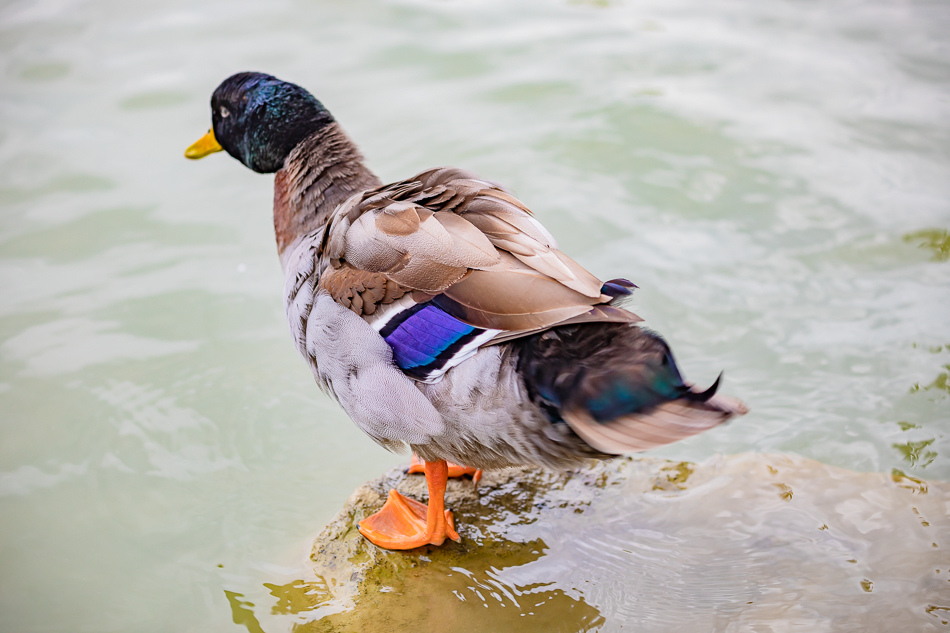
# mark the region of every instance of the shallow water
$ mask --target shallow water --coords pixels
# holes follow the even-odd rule
[[[950,480],[950,79],[949,8],[943,3],[460,2],[422,1],[135,3],[38,0],[0,6],[0,518],[0,624],[8,631],[234,631],[232,601],[298,577],[310,541],[357,484],[402,461],[371,444],[315,386],[286,334],[269,212],[272,183],[221,155],[190,163],[181,151],[208,128],[208,95],[222,78],[239,69],[265,70],[312,88],[359,143],[384,181],[446,163],[466,167],[512,187],[578,260],[600,276],[627,276],[639,285],[635,309],[670,340],[688,377],[706,385],[725,369],[725,391],[745,398],[754,412],[744,419],[655,454],[691,460],[744,451],[791,452],[857,471],[901,472],[922,479]]]
[[[409,552],[388,552],[366,544],[353,523],[377,510],[393,486],[413,498],[426,495],[423,477],[403,474],[401,467],[359,489],[314,544],[312,574],[283,585],[270,584],[251,598],[256,605],[273,605],[269,614],[262,609],[234,611],[276,631],[291,624],[293,632],[461,629],[467,631],[644,631],[667,633],[686,631],[945,631],[950,619],[950,557],[948,553],[950,485],[840,469],[798,456],[747,453],[692,463],[644,458],[620,460],[559,474],[529,469],[488,472],[477,490],[467,481],[449,483],[448,492],[463,541]]]

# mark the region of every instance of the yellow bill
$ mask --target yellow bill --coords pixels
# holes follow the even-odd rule
[[[185,157],[191,159],[199,159],[213,153],[221,151],[223,149],[217,141],[214,135],[213,129],[209,129],[207,133],[197,141],[188,147],[185,152]]]

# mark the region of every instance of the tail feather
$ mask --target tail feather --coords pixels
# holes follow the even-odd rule
[[[683,439],[712,428],[737,415],[744,415],[748,410],[739,400],[716,394],[722,375],[706,390],[697,390],[683,381],[668,345],[656,334],[627,324],[607,323],[588,323],[553,329],[546,333],[530,337],[522,342],[519,369],[533,398],[555,419],[562,419],[586,442],[601,452],[615,454],[644,451]]]
[[[716,408],[731,416],[741,416],[747,414],[749,411],[748,407],[741,401],[735,398],[721,395],[716,395],[708,400],[705,404]]]
[[[747,412],[745,405],[734,399],[717,396],[708,401],[702,402],[682,398],[660,404],[647,411],[626,415],[607,422],[598,422],[585,411],[565,412],[564,419],[578,435],[594,448],[608,454],[620,454],[645,451],[691,437],[725,422],[735,415],[741,415]]]
[[[701,402],[706,402],[716,395],[723,375],[721,371],[720,374],[711,386],[704,391],[698,392],[693,391],[692,389],[685,394],[684,397],[690,400]]]

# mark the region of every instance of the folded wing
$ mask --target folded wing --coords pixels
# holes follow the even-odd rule
[[[444,168],[427,171],[411,178],[354,196],[335,212],[326,235],[324,255],[332,264],[321,283],[336,298],[359,296],[355,309],[362,314],[376,314],[378,306],[398,295],[410,294],[416,303],[430,301],[448,314],[476,328],[498,331],[497,339],[504,340],[541,330],[569,320],[586,320],[635,322],[641,319],[623,309],[602,310],[613,298],[602,292],[602,282],[557,249],[555,240],[521,202],[499,187],[459,168]],[[393,291],[354,292],[357,286],[366,286],[368,279],[373,287],[395,286]]]

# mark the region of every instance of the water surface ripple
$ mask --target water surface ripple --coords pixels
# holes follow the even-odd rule
[[[950,480],[950,236],[950,7],[940,2],[730,2],[593,0],[525,1],[401,0],[123,3],[112,0],[13,0],[0,6],[0,448],[0,628],[19,631],[201,631],[230,629],[236,595],[298,578],[303,551],[356,485],[403,459],[373,446],[315,386],[292,348],[281,310],[281,277],[271,234],[271,178],[254,175],[222,155],[187,163],[181,151],[208,127],[208,94],[223,77],[242,69],[266,70],[312,89],[346,126],[384,181],[446,163],[465,167],[511,186],[580,262],[602,277],[627,276],[640,286],[634,309],[669,338],[688,377],[707,385],[724,369],[726,390],[747,399],[754,413],[738,422],[655,453],[685,461],[746,451],[796,453],[837,467],[921,479]],[[690,547],[645,524],[638,547],[609,559],[620,568],[657,547]],[[644,580],[645,586],[676,586],[698,601],[716,588],[681,584],[689,569],[672,566]],[[245,607],[264,620],[267,608]]]

